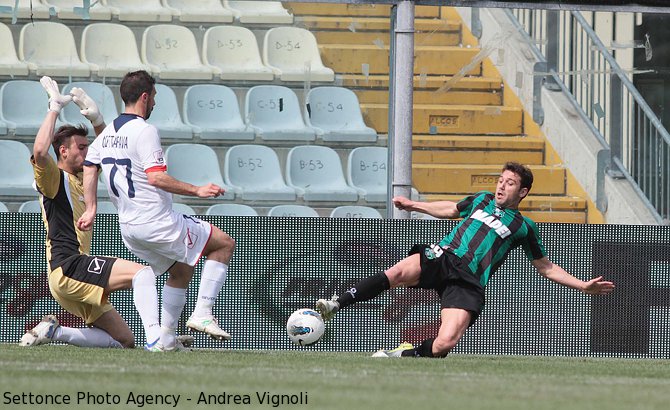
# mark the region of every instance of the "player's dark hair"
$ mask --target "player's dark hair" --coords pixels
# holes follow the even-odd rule
[[[150,95],[155,85],[155,79],[147,72],[143,70],[133,72],[130,72],[125,75],[120,86],[120,96],[125,104],[133,104],[138,101],[142,94],[146,92]]]
[[[76,126],[70,125],[65,125],[58,128],[55,133],[53,137],[52,146],[55,152],[57,159],[60,159],[60,154],[59,150],[60,146],[67,146],[70,144],[71,138],[75,135],[87,137],[88,133],[88,129],[85,124],[80,124]]]
[[[529,192],[533,183],[533,175],[531,170],[527,167],[519,163],[515,162],[508,162],[503,166],[502,172],[506,171],[510,171],[516,174],[520,177],[521,188],[527,188]]]

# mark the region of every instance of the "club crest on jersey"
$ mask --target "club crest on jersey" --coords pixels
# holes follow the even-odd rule
[[[503,239],[511,235],[511,232],[508,227],[504,225],[501,221],[494,216],[490,215],[482,210],[477,209],[470,217],[481,222],[492,229]]]
[[[159,164],[163,164],[164,162],[164,155],[163,150],[158,150],[153,153],[153,154],[155,162]]]
[[[102,273],[106,260],[95,257],[91,260],[91,261],[88,266],[87,271],[91,273],[98,274],[98,275]]]
[[[436,259],[440,257],[444,252],[444,250],[439,246],[435,244],[431,244],[429,247],[425,248],[424,253],[425,257],[430,260]]]

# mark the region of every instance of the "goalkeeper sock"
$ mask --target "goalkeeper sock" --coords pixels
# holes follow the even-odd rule
[[[228,269],[228,265],[217,261],[208,259],[204,262],[196,305],[192,315],[194,317],[206,317],[212,315],[212,308],[221,289],[226,279]]]
[[[52,340],[66,343],[72,345],[82,347],[113,348],[122,348],[123,346],[105,331],[99,328],[94,327],[88,328],[75,328],[60,326],[55,331]]]
[[[380,294],[384,291],[390,289],[390,283],[385,273],[379,273],[379,274],[366,278],[357,283],[354,287],[339,295],[337,301],[341,309],[354,303],[365,301],[372,299]]]
[[[172,287],[164,284],[163,291],[163,301],[161,315],[161,343],[164,347],[171,348],[175,346],[176,342],[176,328],[186,302],[186,289]]]

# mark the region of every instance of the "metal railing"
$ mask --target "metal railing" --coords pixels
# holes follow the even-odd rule
[[[506,11],[511,20],[526,33],[537,55],[541,55],[547,67],[550,81],[546,84],[551,88],[561,89],[570,93],[585,119],[592,125],[592,129],[610,151],[609,172],[610,176],[627,178],[637,187],[650,208],[655,211],[657,222],[662,223],[670,218],[670,135],[636,88],[591,27],[580,11],[563,11],[516,9]]]

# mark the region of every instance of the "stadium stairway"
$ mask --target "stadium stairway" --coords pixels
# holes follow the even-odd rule
[[[449,7],[416,6],[415,11],[415,52],[413,154],[413,184],[426,200],[457,200],[470,193],[494,189],[503,161],[513,160],[529,165],[536,177],[531,195],[520,204],[524,214],[539,222],[602,223],[604,219],[571,174],[562,166],[562,162],[511,89],[503,80],[494,65],[487,59],[473,65],[464,77],[445,88],[446,83],[480,52],[477,41],[462,22],[456,10]],[[317,4],[284,2],[284,6],[295,15],[295,24],[309,29],[316,35],[324,64],[333,69],[343,85],[356,91],[367,124],[382,134],[388,133],[388,94],[390,6],[370,4]]]

